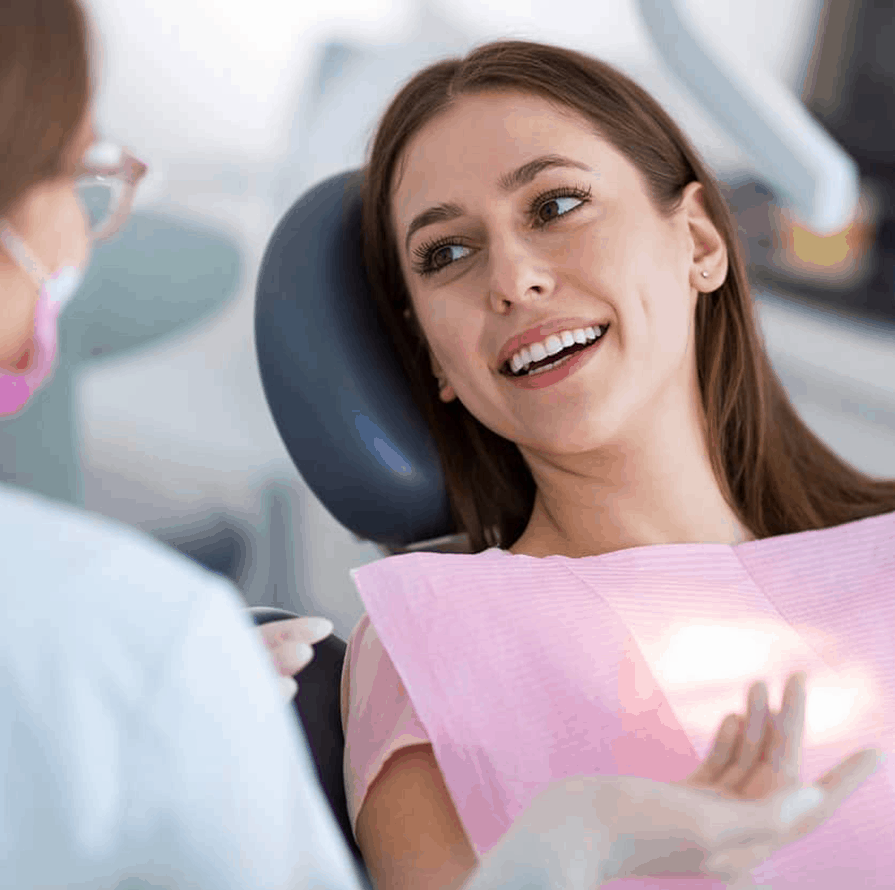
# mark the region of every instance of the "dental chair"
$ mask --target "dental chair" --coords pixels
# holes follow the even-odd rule
[[[388,553],[411,547],[435,549],[450,539],[455,530],[436,446],[411,397],[408,381],[389,345],[367,284],[362,257],[360,224],[361,210],[359,170],[332,177],[305,193],[286,213],[272,235],[261,264],[256,292],[255,329],[257,354],[266,398],[282,440],[303,479],[336,520],[360,538],[378,543]],[[340,678],[347,644],[333,636],[315,645],[315,659],[301,672],[294,707],[305,731],[321,784],[346,839],[360,867],[363,861],[349,825],[343,776],[344,739],[340,711]],[[292,612],[256,607],[250,610],[256,625],[293,617]]]

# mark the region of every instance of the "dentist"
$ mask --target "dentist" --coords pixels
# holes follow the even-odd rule
[[[357,878],[319,785],[305,744],[278,682],[294,693],[294,681],[276,671],[233,586],[135,530],[0,484],[0,789],[0,888],[114,888],[138,877],[152,887],[227,890],[239,888],[357,887]],[[1,0],[0,16],[0,416],[20,412],[51,375],[56,358],[57,318],[81,281],[94,241],[112,234],[125,219],[146,166],[126,151],[98,144],[93,128],[89,28],[84,11],[74,0]],[[292,623],[291,649],[279,643],[278,666],[291,675],[308,659],[307,645],[332,630],[303,620]]]

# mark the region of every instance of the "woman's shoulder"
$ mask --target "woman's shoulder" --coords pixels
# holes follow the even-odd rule
[[[372,700],[388,700],[392,705],[404,707],[408,700],[405,687],[369,615],[364,613],[349,636],[341,679],[340,698],[343,726],[347,725],[350,705],[362,709]],[[376,709],[379,713],[383,707],[378,704]]]
[[[349,653],[367,644],[378,641],[378,637],[368,614],[364,612],[352,630],[347,641],[347,652]]]

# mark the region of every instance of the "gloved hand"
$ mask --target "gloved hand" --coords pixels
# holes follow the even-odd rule
[[[629,776],[583,776],[557,781],[539,794],[487,856],[464,890],[535,886],[590,890],[616,878],[639,875],[703,873],[737,888],[752,887],[750,870],[771,856],[774,851],[816,829],[877,768],[882,753],[873,748],[856,752],[808,787],[798,780],[805,710],[805,677],[797,673],[788,680],[780,713],[770,716],[762,683],[752,687],[746,720],[725,718],[712,749],[700,768],[682,783],[665,783]]]
[[[313,660],[314,654],[312,644],[323,640],[333,632],[333,623],[326,618],[315,616],[308,616],[266,623],[257,628],[265,645],[269,652],[276,670],[280,677],[281,692],[286,700],[291,700],[297,692],[298,685],[294,675],[298,673]]]
[[[719,728],[712,750],[697,770],[681,785],[703,791],[720,802],[724,800],[752,802],[757,823],[754,833],[744,832],[732,823],[728,827],[721,823],[706,829],[711,835],[714,852],[705,860],[704,872],[724,876],[735,887],[752,887],[749,871],[771,856],[775,851],[812,831],[829,818],[840,804],[875,770],[882,754],[874,748],[859,751],[844,760],[810,786],[802,786],[800,772],[806,701],[806,676],[799,671],[788,678],[780,711],[775,714],[768,709],[768,691],[765,683],[756,683],[749,689],[746,718],[729,714]],[[766,817],[770,821],[762,830],[759,823]]]

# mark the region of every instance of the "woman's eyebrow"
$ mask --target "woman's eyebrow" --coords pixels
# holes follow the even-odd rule
[[[454,203],[444,203],[428,208],[416,216],[410,223],[405,239],[405,250],[408,250],[411,237],[420,229],[433,224],[452,220],[460,217],[466,212],[461,205]]]
[[[581,162],[560,155],[550,154],[533,159],[511,172],[500,176],[497,182],[498,187],[502,192],[510,193],[529,183],[544,170],[557,167],[571,167],[593,173],[592,168]],[[413,218],[408,228],[405,238],[405,250],[409,249],[410,238],[420,229],[433,224],[452,220],[462,216],[465,211],[461,205],[450,202],[429,207]]]
[[[508,174],[501,175],[497,183],[501,191],[509,193],[529,183],[544,170],[556,167],[572,167],[589,172],[593,172],[592,168],[583,163],[560,155],[551,154],[542,156],[530,161]]]

